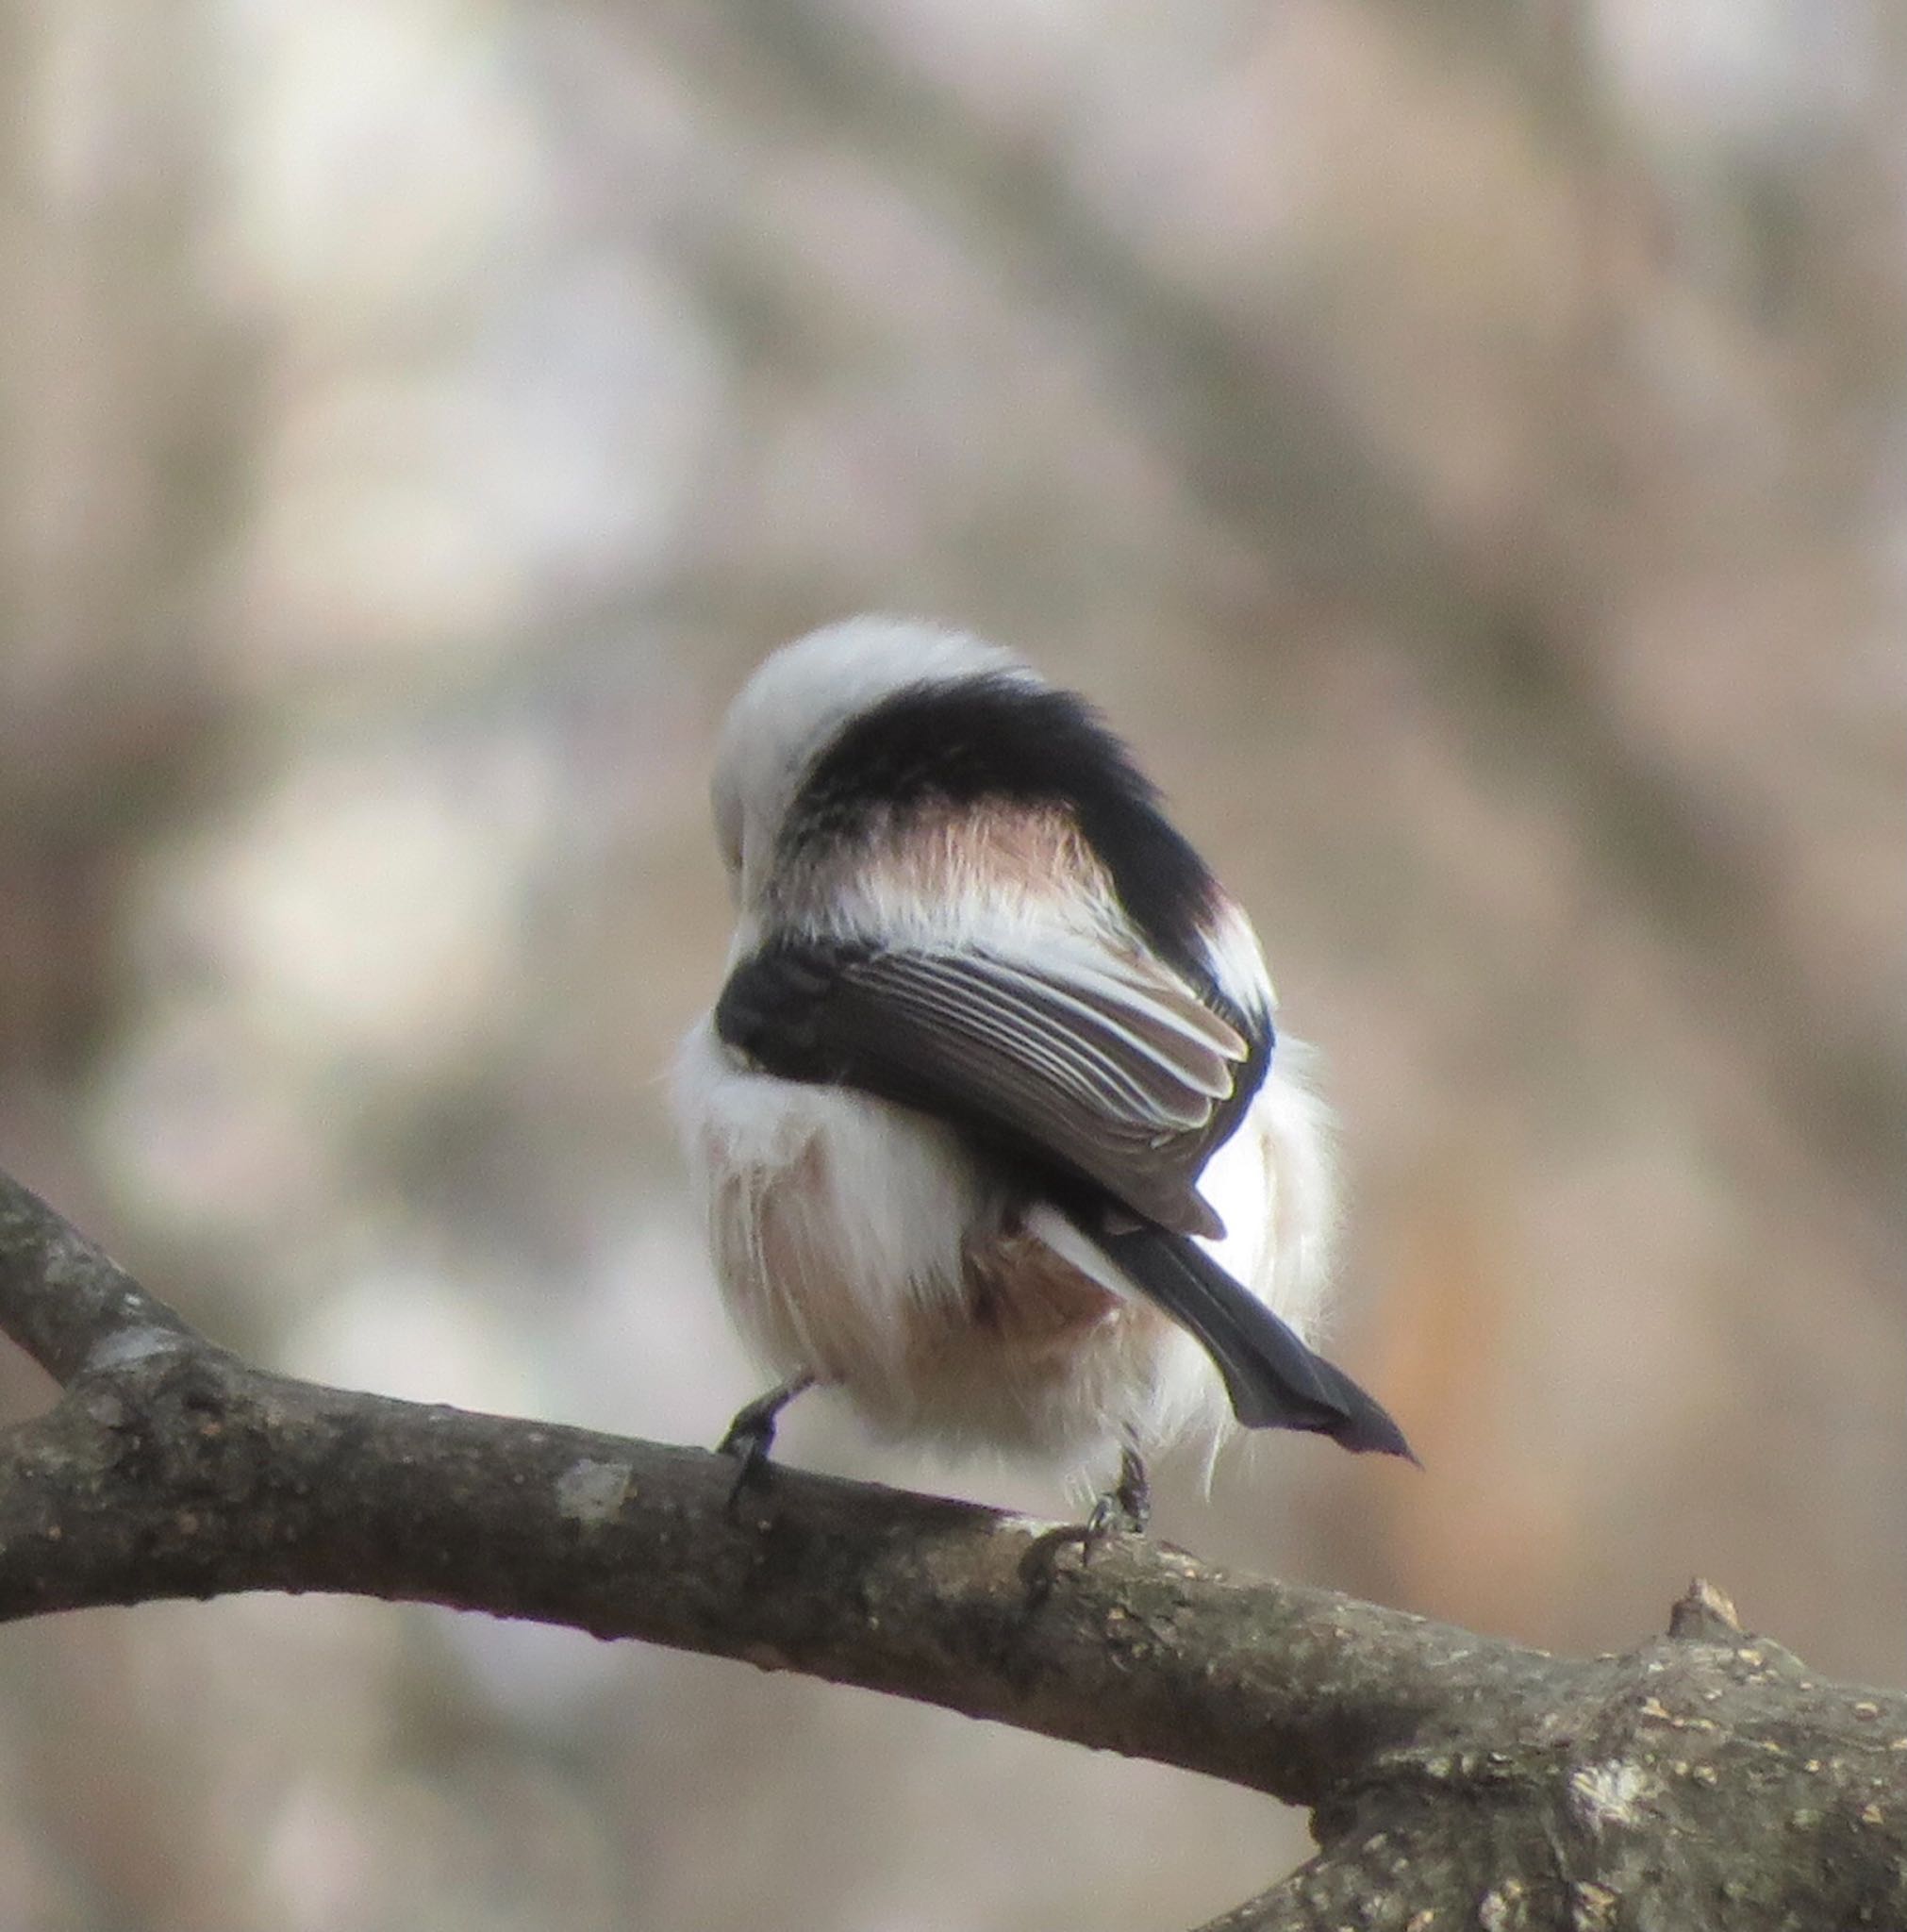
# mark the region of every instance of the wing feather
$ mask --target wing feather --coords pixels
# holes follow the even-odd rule
[[[1136,1214],[1175,1231],[1218,1236],[1223,1224],[1195,1191],[1198,1174],[1237,1107],[1252,1047],[1227,1019],[1205,1007],[1188,985],[1149,957],[1080,942],[1035,961],[1000,952],[879,946],[864,941],[776,941],[736,966],[717,1008],[716,1026],[723,1040],[781,1077],[844,1084],[947,1117],[981,1139],[1101,1187]]]
[[[1034,1058],[1050,1053],[1052,1064],[1064,1067],[1087,1099],[1097,1091],[1115,1109],[1120,1102],[1135,1113],[1150,1108],[1179,1124],[1197,1125],[1209,1116],[1211,1101],[1230,1093],[1233,1084],[1226,1062],[1211,1050],[1170,1056],[1136,1029],[1138,1018],[1129,1000],[1120,1007],[1075,996],[1052,978],[1034,978],[1007,963],[983,959],[954,967],[931,956],[887,956],[884,969],[894,981],[929,980],[939,998],[969,1010],[975,1024],[986,1024],[1003,1044]]]

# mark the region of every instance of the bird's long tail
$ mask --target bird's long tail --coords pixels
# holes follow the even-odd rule
[[[1238,1422],[1250,1427],[1279,1427],[1323,1433],[1351,1451],[1387,1453],[1417,1460],[1398,1424],[1373,1397],[1302,1341],[1295,1331],[1187,1237],[1151,1225],[1124,1231],[1080,1230],[1143,1293],[1199,1340],[1219,1368]]]

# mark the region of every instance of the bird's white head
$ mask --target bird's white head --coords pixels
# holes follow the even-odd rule
[[[1004,674],[1038,688],[1044,681],[1009,651],[971,635],[917,620],[864,615],[818,629],[774,651],[755,672],[731,706],[718,743],[711,798],[720,847],[738,902],[744,908],[756,905],[770,872],[779,830],[804,774],[848,722],[901,691]]]

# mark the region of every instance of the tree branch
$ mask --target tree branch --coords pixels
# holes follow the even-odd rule
[[[57,1406],[0,1438],[0,1620],[65,1608],[251,1590],[346,1591],[523,1617],[801,1671],[1220,1777],[1311,1808],[1321,1854],[1272,1892],[1220,1922],[1231,1928],[1329,1925],[1435,1924],[1411,1914],[1498,1901],[1487,1925],[1639,1924],[1627,1901],[1708,1924],[1725,1901],[1731,1924],[1773,1926],[1800,1906],[1811,1924],[1907,1920],[1907,1699],[1817,1681],[1778,1646],[1742,1637],[1714,1593],[1678,1606],[1676,1636],[1618,1657],[1569,1660],[1319,1591],[1224,1574],[1170,1547],[1119,1538],[1086,1562],[1053,1527],[978,1507],[777,1469],[769,1489],[731,1514],[732,1462],[702,1452],[328,1389],[263,1373],[209,1345],[32,1194],[0,1175],[0,1325],[66,1384]]]
[[[0,1328],[60,1383],[159,1348],[209,1347],[175,1312],[142,1288],[33,1193],[0,1174]]]

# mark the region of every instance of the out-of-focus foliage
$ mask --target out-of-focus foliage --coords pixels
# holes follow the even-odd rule
[[[1351,1176],[1340,1352],[1407,1422],[1423,1475],[1280,1439],[1167,1488],[1162,1531],[1206,1551],[1555,1645],[1629,1643],[1699,1569],[1825,1671],[1907,1677],[1907,1033],[1902,1021],[1907,127],[1898,25],[1853,0],[1722,8],[1311,0],[973,7],[969,0],[271,1],[141,9],[0,0],[0,1156],[229,1342],[304,1374],[705,1441],[755,1382],[723,1329],[679,1194],[657,1074],[719,970],[726,916],[703,805],[712,724],[755,657],[812,621],[876,606],[993,630],[1104,700],[1261,922],[1293,1029],[1322,1048]],[[67,1619],[0,1641],[0,1924],[39,1928],[1140,1927],[1195,1921],[1274,1875],[1299,1837],[1246,1794],[809,1684],[370,1604],[257,1601]],[[1039,1473],[932,1470],[874,1449],[822,1405],[790,1423],[792,1456],[1058,1509]],[[17,1411],[41,1393],[10,1355],[0,1371]]]

